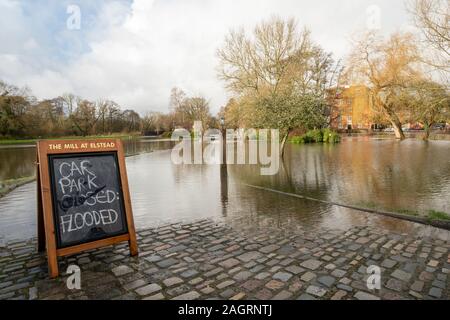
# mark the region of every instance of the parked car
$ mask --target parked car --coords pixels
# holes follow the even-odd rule
[[[218,141],[222,139],[220,138],[222,138],[220,134],[210,134],[208,135],[204,135],[204,140],[207,141]]]
[[[413,130],[418,131],[423,130],[423,127],[419,124],[413,124],[415,125],[411,125],[410,130]]]
[[[432,129],[435,130],[445,130],[446,128],[446,124],[444,123],[440,123],[432,125]]]
[[[394,130],[391,126],[390,128],[387,128],[382,131],[384,132],[394,132]]]

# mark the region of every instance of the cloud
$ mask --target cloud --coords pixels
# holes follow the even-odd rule
[[[348,49],[348,38],[352,32],[365,28],[367,17],[366,9],[371,5],[378,5],[381,10],[381,27],[388,32],[407,25],[406,13],[400,1],[377,0],[371,1],[351,0],[337,1],[331,0],[311,1],[287,0],[276,1],[262,0],[162,0],[106,1],[94,6],[92,1],[70,1],[80,5],[82,16],[82,28],[78,31],[65,29],[67,16],[63,5],[55,5],[53,1],[44,2],[30,10],[27,3],[10,0],[0,0],[0,20],[7,19],[0,23],[0,40],[7,45],[0,50],[0,78],[19,85],[28,85],[39,98],[49,98],[69,91],[90,99],[108,98],[114,100],[126,108],[132,108],[142,113],[148,110],[167,111],[171,87],[178,86],[193,94],[202,94],[210,100],[213,113],[228,100],[223,84],[217,78],[215,70],[218,62],[215,54],[229,29],[242,26],[248,30],[252,29],[256,23],[275,14],[284,17],[296,17],[300,25],[306,25],[312,30],[313,36],[326,50],[334,52],[337,57],[343,57]],[[53,17],[46,22],[39,19],[41,14],[45,17]]]

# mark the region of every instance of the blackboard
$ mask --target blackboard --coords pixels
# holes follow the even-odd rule
[[[128,232],[125,211],[123,193],[117,156],[117,152],[98,152],[96,153],[87,153],[56,155],[48,155],[50,174],[50,181],[52,192],[53,214],[57,244],[57,248],[63,248],[124,234]]]
[[[138,256],[138,247],[132,211],[132,205],[126,169],[125,154],[121,139],[99,139],[85,140],[37,140],[36,156],[37,184],[37,219],[38,251],[47,251],[49,277],[54,278],[59,275],[58,257],[73,255],[87,250],[91,250],[128,241],[130,256]]]

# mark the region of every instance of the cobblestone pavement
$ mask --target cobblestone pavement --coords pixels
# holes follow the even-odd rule
[[[54,280],[48,279],[45,254],[36,253],[36,240],[6,243],[0,246],[0,299],[243,299],[449,299],[450,242],[405,234],[397,234],[375,227],[354,227],[345,231],[316,230],[274,231],[262,229],[251,232],[208,220],[202,220],[191,224],[169,225],[160,228],[138,231],[140,257],[129,257],[127,243],[89,251],[78,255],[59,259],[61,276]],[[67,290],[65,270],[70,263],[81,266],[81,290]],[[381,269],[382,290],[368,290],[366,267],[377,264]]]

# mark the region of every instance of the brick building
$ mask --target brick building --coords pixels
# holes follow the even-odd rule
[[[363,85],[358,85],[356,86],[347,86],[339,93],[335,96],[331,116],[331,126],[335,129],[368,130],[378,126],[373,123],[374,115],[372,101],[370,97],[370,89]]]

